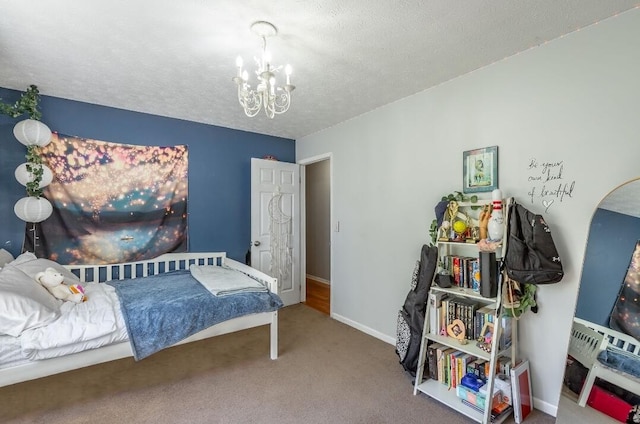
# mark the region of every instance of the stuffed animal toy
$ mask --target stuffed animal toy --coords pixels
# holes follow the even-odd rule
[[[35,280],[37,281],[43,286],[56,298],[64,301],[68,301],[76,303],[80,303],[86,300],[82,286],[75,284],[71,286],[64,284],[64,279],[63,275],[53,268],[47,267],[44,272],[40,272],[35,275]]]

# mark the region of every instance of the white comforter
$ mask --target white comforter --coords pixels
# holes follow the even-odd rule
[[[61,316],[55,321],[43,327],[27,330],[20,335],[21,348],[24,356],[33,360],[50,358],[99,347],[116,342],[127,340],[127,333],[120,309],[120,304],[114,289],[111,285],[96,283],[88,283],[84,285],[87,301],[79,304],[65,301],[61,307]]]

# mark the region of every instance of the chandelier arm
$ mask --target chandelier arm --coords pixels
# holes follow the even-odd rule
[[[274,99],[274,110],[275,114],[282,114],[289,110],[290,104],[290,92],[284,90],[284,92],[277,94]]]
[[[253,90],[249,90],[240,86],[238,88],[238,99],[240,104],[243,108],[245,113],[248,117],[252,117],[256,116],[259,112],[261,108],[261,99],[258,93]]]

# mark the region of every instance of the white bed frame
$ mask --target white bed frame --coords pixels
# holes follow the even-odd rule
[[[205,265],[224,265],[238,270],[257,279],[267,285],[273,293],[278,294],[277,280],[253,268],[228,258],[224,252],[206,252],[204,253],[178,253],[164,254],[154,259],[128,263],[105,265],[75,265],[66,267],[79,276],[81,282],[121,280],[127,278],[137,278],[182,269],[188,269],[190,264]],[[129,341],[122,342],[57,358],[35,361],[0,370],[0,387],[6,386],[51,375],[110,361],[133,356]],[[270,356],[274,361],[278,355],[278,311],[248,315],[223,322],[199,332],[176,344],[178,345],[264,325],[270,325]]]
[[[606,327],[601,326],[579,318],[574,319],[568,353],[589,370],[578,399],[578,405],[585,406],[596,378],[600,378],[636,394],[640,394],[640,380],[630,375],[605,366],[597,360],[598,353],[606,349],[608,345],[614,346],[640,358],[640,342],[632,337]]]

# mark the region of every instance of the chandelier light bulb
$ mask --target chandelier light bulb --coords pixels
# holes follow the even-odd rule
[[[236,58],[237,76],[238,77],[242,77],[242,70],[243,60],[241,56],[239,56]]]
[[[286,80],[286,84],[289,85],[290,85],[290,77],[292,73],[292,68],[290,64],[287,64],[285,67]]]

